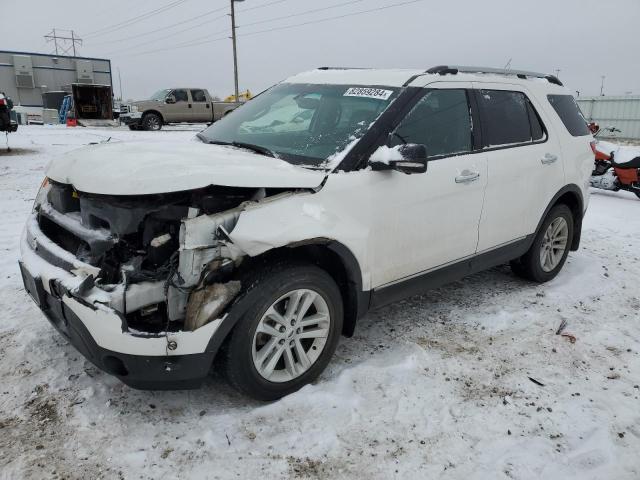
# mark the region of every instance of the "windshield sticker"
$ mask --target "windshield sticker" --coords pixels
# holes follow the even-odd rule
[[[374,98],[383,100],[387,100],[394,92],[390,90],[371,88],[353,87],[347,90],[344,94],[344,96]]]

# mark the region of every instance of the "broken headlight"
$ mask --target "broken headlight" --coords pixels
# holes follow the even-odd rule
[[[45,177],[43,180],[34,200],[34,205],[33,203],[32,211],[34,211],[42,204],[46,201],[48,193],[51,187],[48,177]]]

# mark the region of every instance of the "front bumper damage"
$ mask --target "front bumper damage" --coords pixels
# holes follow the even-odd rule
[[[220,342],[212,341],[223,319],[217,319],[194,331],[183,331],[169,332],[165,335],[147,335],[126,329],[122,313],[109,305],[122,305],[122,299],[118,292],[107,292],[95,287],[83,295],[79,293],[82,285],[94,270],[91,266],[69,258],[69,254],[56,245],[42,240],[42,234],[33,218],[27,225],[22,238],[20,267],[25,288],[53,326],[82,354],[99,368],[117,377],[125,383],[135,388],[154,389],[197,388],[206,377]],[[134,292],[127,292],[130,305],[142,297]],[[74,274],[60,267],[72,267]],[[147,301],[152,300],[154,296],[148,294]]]
[[[160,258],[157,278],[144,278],[144,263],[150,259],[139,260],[140,249],[132,252],[132,258],[122,262],[116,272],[105,259],[110,252],[122,247],[122,238],[110,230],[128,231],[127,221],[135,221],[135,211],[119,225],[111,225],[111,230],[94,225],[85,217],[100,214],[100,209],[89,203],[84,204],[82,212],[61,212],[46,200],[31,215],[22,234],[20,267],[25,288],[51,323],[81,353],[99,368],[113,375],[134,388],[151,389],[197,388],[206,377],[216,353],[230,327],[224,324],[232,321],[226,308],[240,290],[240,282],[225,277],[242,258],[242,253],[215,239],[215,231],[231,230],[241,211],[241,207],[210,215],[198,215],[191,210],[180,222],[179,243],[170,260]],[[155,236],[145,254],[148,258],[155,240],[159,251],[168,234]],[[65,234],[52,239],[54,229]],[[162,215],[168,216],[172,210],[166,208]],[[150,220],[145,215],[145,230]]]
[[[141,125],[142,117],[142,112],[130,112],[125,114],[121,114],[119,118],[121,122],[128,126],[137,126]]]

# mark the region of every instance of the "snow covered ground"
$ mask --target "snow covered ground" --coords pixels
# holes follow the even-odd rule
[[[632,194],[594,191],[585,221],[582,248],[571,254],[563,272],[548,285],[532,285],[513,276],[506,265],[371,313],[361,321],[353,339],[343,339],[329,368],[315,384],[272,404],[255,403],[234,392],[215,372],[201,390],[172,392],[137,392],[95,369],[56,333],[24,292],[17,265],[19,235],[48,161],[56,155],[90,142],[138,138],[189,141],[197,127],[149,132],[108,129],[23,126],[10,137],[13,153],[0,153],[0,466],[0,478],[165,478],[280,478],[609,479],[640,479],[640,202]],[[563,319],[575,340],[554,334]]]

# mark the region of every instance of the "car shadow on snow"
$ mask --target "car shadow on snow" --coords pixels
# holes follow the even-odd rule
[[[533,297],[538,287],[514,276],[507,264],[468,277],[423,294],[400,301],[370,312],[359,320],[354,338],[342,338],[334,357],[325,371],[314,384],[319,387],[325,382],[332,382],[344,371],[385,351],[412,342],[420,344],[424,335],[432,334],[432,326],[440,324],[465,325],[464,313],[473,313],[489,305],[494,305],[515,291],[529,292]],[[251,410],[267,403],[253,400],[232,388],[222,372],[222,359],[216,358],[210,373],[199,390],[156,391],[136,390],[125,385],[115,378],[92,367],[88,361],[90,381],[102,384],[96,388],[102,391],[102,400],[131,412],[136,411],[145,418],[148,414],[155,418],[159,415],[176,421],[205,415],[213,410],[217,415],[239,410]],[[423,348],[438,347],[432,344],[422,344]]]

